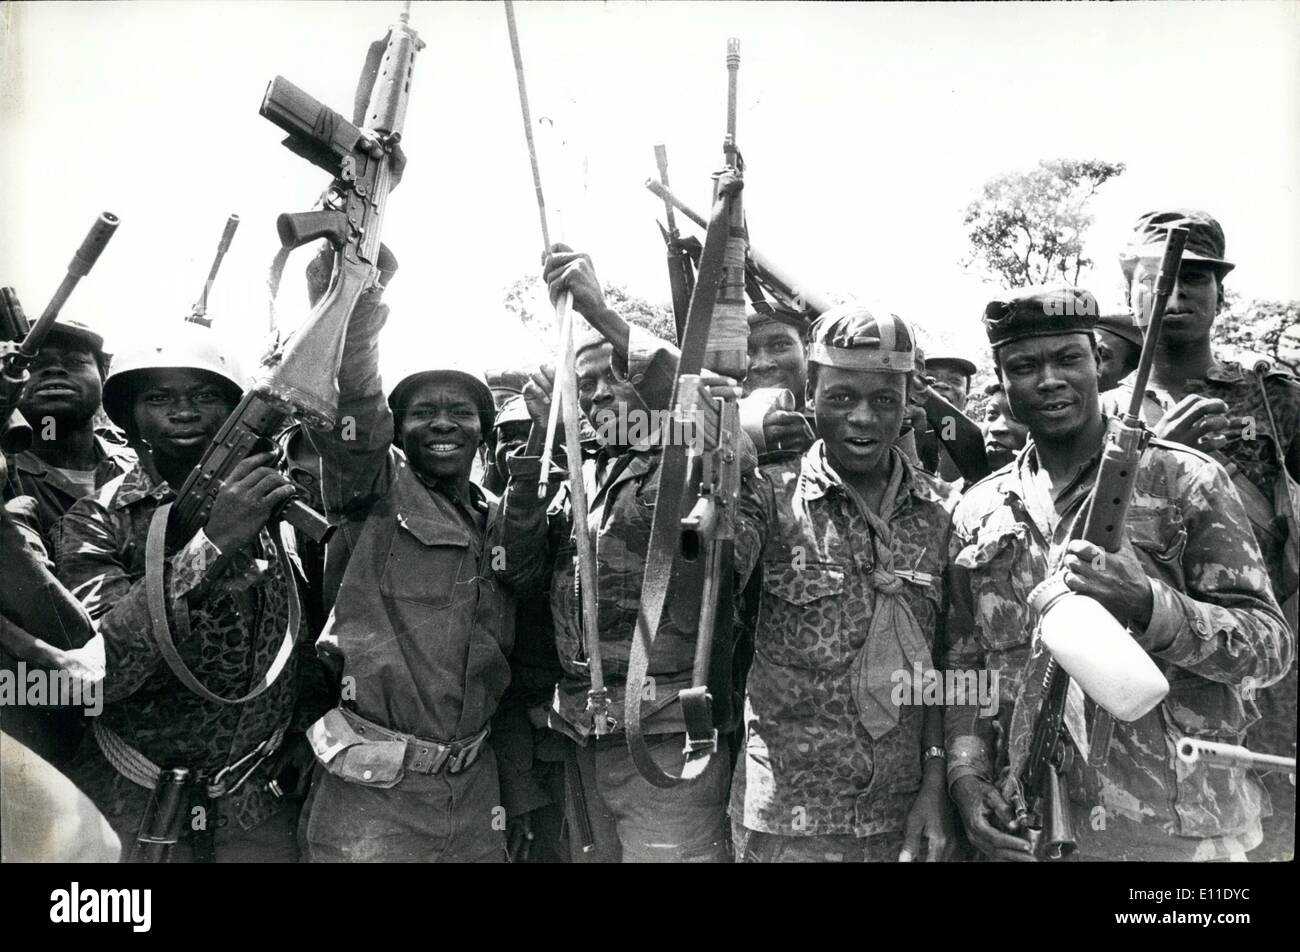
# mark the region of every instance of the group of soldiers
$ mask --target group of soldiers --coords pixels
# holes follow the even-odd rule
[[[1294,855],[1294,774],[1181,762],[1175,748],[1184,735],[1295,757],[1297,480],[1300,476],[1300,382],[1281,369],[1226,360],[1209,343],[1231,265],[1220,225],[1204,212],[1182,209],[1143,214],[1121,259],[1130,310],[1104,316],[1089,291],[1065,286],[1014,289],[987,303],[982,316],[995,373],[983,422],[963,414],[977,365],[963,356],[919,353],[914,326],[899,316],[849,303],[809,319],[776,305],[750,311],[746,377],[709,379],[719,397],[740,390],[742,479],[735,515],[735,625],[720,634],[732,670],[712,699],[717,748],[697,777],[666,790],[644,778],[626,745],[625,692],[637,692],[650,756],[666,771],[682,771],[686,725],[678,693],[691,686],[699,619],[669,606],[656,636],[646,686],[628,684],[665,441],[614,423],[669,407],[680,350],[610,312],[589,256],[555,245],[543,266],[548,290],[588,321],[574,342],[583,459],[557,459],[539,494],[556,368],[479,374],[441,365],[431,345],[426,368],[386,387],[377,367],[387,311],[379,284],[363,294],[349,321],[338,380],[340,419],[332,431],[291,430],[276,451],[251,456],[223,482],[202,531],[168,556],[148,532],[240,399],[247,382],[219,330],[179,321],[165,339],[133,342],[110,361],[97,334],[65,319],[40,353],[19,406],[29,421],[52,421],[29,451],[5,459],[5,559],[41,559],[86,613],[70,644],[54,645],[6,619],[3,662],[69,672],[103,687],[103,711],[1,707],[7,771],[2,844],[9,858],[52,858],[39,818],[79,831],[63,855],[125,856],[157,820],[159,787],[177,767],[189,771],[169,852],[172,861],[878,861],[1036,858],[1014,807],[1018,766],[1040,700],[1029,677],[1038,621],[1028,594],[1052,575],[1112,614],[1170,682],[1168,697],[1146,716],[1117,724],[1103,764],[1088,756],[1088,698],[1077,697],[1068,784],[1079,858],[1095,860],[1276,860]],[[1144,398],[1152,440],[1142,456],[1121,551],[1105,554],[1078,536],[1111,419],[1127,405],[1164,238],[1172,226],[1190,232]],[[901,675],[952,671],[990,674],[987,704],[898,690]],[[579,559],[594,551],[595,620],[608,710],[596,724]],[[275,513],[295,494],[319,505],[338,529],[323,547],[298,537]],[[589,546],[576,544],[573,479],[584,484]],[[191,679],[179,677],[157,628],[169,625]]]

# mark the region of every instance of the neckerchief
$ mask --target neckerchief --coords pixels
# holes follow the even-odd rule
[[[871,511],[860,493],[843,480],[846,492],[868,524],[873,552],[872,584],[876,598],[866,640],[851,668],[851,689],[861,722],[873,739],[878,741],[898,724],[901,713],[893,699],[898,672],[903,672],[910,680],[933,668],[930,650],[918,623],[902,595],[905,580],[924,586],[930,583],[928,574],[894,569],[893,533],[886,519]],[[880,511],[891,515],[904,477],[905,463],[895,454],[891,476],[881,502]]]

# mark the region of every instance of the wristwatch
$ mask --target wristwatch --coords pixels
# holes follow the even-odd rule
[[[923,765],[933,759],[946,760],[946,751],[944,747],[936,745],[927,748],[924,752],[922,761]]]

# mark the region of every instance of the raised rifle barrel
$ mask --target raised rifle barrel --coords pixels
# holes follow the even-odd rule
[[[68,267],[67,274],[39,319],[31,329],[20,348],[29,358],[33,358],[58,316],[66,300],[80,279],[89,273],[119,225],[119,218],[111,212],[104,211],[98,218],[79,247]]]

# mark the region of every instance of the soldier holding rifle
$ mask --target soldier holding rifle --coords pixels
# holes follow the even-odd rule
[[[586,704],[590,682],[575,594],[574,561],[567,514],[553,516],[548,530],[546,501],[537,495],[539,461],[549,408],[552,374],[544,367],[524,389],[533,425],[528,445],[509,460],[510,480],[505,500],[506,575],[516,587],[526,588],[549,576],[558,648],[565,675],[557,687],[550,724],[576,741],[582,797],[569,800],[585,801],[594,847],[585,859],[618,862],[721,862],[728,858],[724,825],[728,775],[725,749],[697,781],[670,791],[659,790],[640,776],[629,756],[620,718],[600,737]],[[626,323],[607,307],[589,258],[558,245],[544,267],[552,300],[571,290],[574,309],[602,332],[590,331],[576,341],[579,404],[603,443],[593,467],[588,467],[591,528],[597,553],[600,638],[612,714],[624,710],[623,683],[638,611],[654,507],[660,493],[659,472],[662,444],[647,423],[668,404],[677,364],[677,349]],[[676,693],[691,684],[694,632],[665,619],[650,674],[654,689],[642,694],[643,721],[652,756],[666,769],[681,770],[685,724]]]
[[[1244,678],[1269,685],[1288,669],[1295,645],[1266,581],[1264,563],[1225,470],[1200,452],[1155,439],[1141,456],[1121,550],[1111,554],[1075,537],[1095,481],[1108,423],[1099,406],[1094,297],[1082,289],[1025,288],[987,305],[984,321],[1011,411],[1029,428],[1031,442],[1013,463],[971,489],[956,506],[950,547],[949,669],[992,669],[999,673],[1000,710],[990,718],[967,706],[949,706],[945,716],[949,787],[974,845],[994,858],[1028,860],[1034,856],[1011,809],[1016,779],[1005,769],[1009,750],[996,739],[1017,743],[1024,705],[1034,619],[1026,600],[1032,588],[1059,569],[1070,589],[1094,598],[1122,623],[1170,681],[1170,692],[1158,708],[1130,723],[1118,723],[1105,766],[1089,767],[1085,718],[1066,713],[1077,755],[1070,758],[1069,783],[1080,858],[1115,860],[1237,860],[1259,843],[1263,789],[1247,771],[1186,767],[1177,761],[1176,742],[1189,729],[1204,737],[1238,742],[1251,720],[1241,687]]]
[[[1297,591],[1300,587],[1300,530],[1297,526],[1300,484],[1300,382],[1284,368],[1264,361],[1249,367],[1215,353],[1210,340],[1213,324],[1224,305],[1224,281],[1235,265],[1226,259],[1225,235],[1218,221],[1201,210],[1179,209],[1146,213],[1135,224],[1132,242],[1119,258],[1134,308],[1141,308],[1149,298],[1158,245],[1169,226],[1189,229],[1189,241],[1145,394],[1144,416],[1156,435],[1211,454],[1230,474],[1264,558],[1275,595],[1293,632],[1297,631]],[[1258,751],[1295,757],[1298,675],[1294,664],[1283,680],[1250,698],[1258,705],[1260,718],[1249,732],[1250,746]],[[1284,775],[1271,771],[1261,775],[1272,802],[1272,816],[1265,820],[1265,842],[1251,855],[1252,860],[1291,858],[1294,854],[1295,788]],[[1128,401],[1133,387],[1121,386],[1115,393],[1116,401]]]

